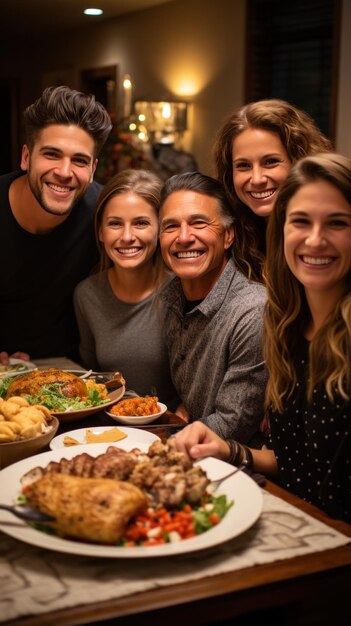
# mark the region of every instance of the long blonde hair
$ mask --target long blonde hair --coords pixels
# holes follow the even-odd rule
[[[264,349],[269,378],[266,390],[266,407],[283,413],[283,401],[292,391],[297,379],[292,357],[297,337],[301,337],[311,318],[311,314],[306,300],[304,288],[289,269],[284,256],[284,240],[283,233],[287,207],[291,199],[304,184],[324,180],[336,186],[351,206],[351,160],[334,153],[326,153],[304,158],[294,165],[279,192],[267,229],[267,257],[265,267],[266,282],[268,295],[265,316],[265,336]],[[348,289],[309,345],[309,370],[307,390],[307,398],[311,399],[314,386],[323,384],[330,400],[335,399],[335,392],[345,399],[350,398],[351,326],[351,270],[348,276]]]
[[[217,178],[221,181],[232,204],[235,217],[235,240],[233,248],[233,253],[237,265],[248,278],[263,283],[262,270],[266,251],[265,238],[266,222],[240,201],[235,192],[233,180],[233,161],[232,152],[234,139],[244,131],[250,128],[262,129],[277,134],[292,164],[302,157],[313,154],[332,150],[332,145],[315,124],[311,117],[305,112],[282,100],[274,99],[268,99],[250,103],[233,112],[226,120],[218,132],[214,147],[214,157],[217,173]]]
[[[108,202],[114,197],[120,194],[129,192],[137,195],[147,202],[154,210],[157,217],[158,217],[160,206],[160,196],[163,183],[161,179],[155,174],[147,170],[140,170],[126,169],[113,176],[101,192],[98,204],[95,212],[94,227],[95,236],[100,253],[100,272],[104,271],[113,265],[105,250],[104,246],[99,238],[99,233],[105,208]],[[162,258],[159,241],[153,257],[153,262],[155,269],[155,288],[159,288],[169,275],[169,272]]]

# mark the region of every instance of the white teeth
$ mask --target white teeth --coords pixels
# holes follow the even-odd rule
[[[179,258],[195,258],[201,256],[202,253],[197,251],[190,251],[186,252],[177,252],[176,255]]]
[[[327,265],[329,264],[334,260],[330,257],[315,257],[303,256],[302,258],[304,263],[315,265]]]
[[[62,187],[57,185],[51,184],[48,185],[54,190],[60,192],[68,192],[72,189],[69,187]]]
[[[252,197],[256,199],[262,199],[270,197],[274,194],[275,190],[271,191],[270,189],[270,191],[258,192],[252,192],[254,191],[249,192]]]
[[[118,252],[122,254],[133,254],[139,251],[139,248],[135,247],[133,248],[118,248]]]

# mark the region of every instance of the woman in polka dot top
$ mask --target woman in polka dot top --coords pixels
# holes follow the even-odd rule
[[[265,319],[265,351],[269,377],[266,393],[266,406],[270,427],[270,441],[267,449],[251,450],[235,441],[224,441],[201,423],[193,423],[175,436],[174,443],[179,450],[186,450],[194,459],[210,455],[238,464],[243,461],[270,477],[279,479],[285,488],[323,509],[333,517],[351,522],[351,259],[351,161],[340,155],[326,153],[304,158],[294,165],[280,191],[267,230],[267,259],[265,269],[268,297]]]

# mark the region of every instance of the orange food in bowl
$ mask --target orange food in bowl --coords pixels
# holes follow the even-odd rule
[[[152,415],[160,412],[160,408],[158,404],[158,397],[145,396],[147,397],[138,397],[122,400],[112,407],[110,408],[109,412],[115,415],[120,416],[143,416]]]

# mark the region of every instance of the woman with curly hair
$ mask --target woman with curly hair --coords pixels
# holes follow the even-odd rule
[[[224,441],[198,422],[191,425],[175,436],[175,445],[195,458],[211,455],[238,464],[244,460],[257,471],[279,479],[285,488],[321,508],[334,517],[351,521],[351,474],[350,470],[351,430],[351,160],[334,153],[326,153],[304,158],[294,165],[280,191],[268,225],[266,269],[268,296],[265,315],[265,356],[269,375],[265,401],[270,427],[269,449],[253,450],[234,441]]]
[[[262,271],[266,251],[265,238],[267,219],[271,212],[278,192],[292,165],[303,156],[332,150],[331,143],[317,127],[309,115],[303,111],[282,100],[268,99],[247,104],[230,115],[218,133],[214,149],[214,154],[218,178],[223,184],[232,203],[236,218],[235,223],[236,238],[233,251],[236,263],[243,273],[250,279],[262,282]]]

